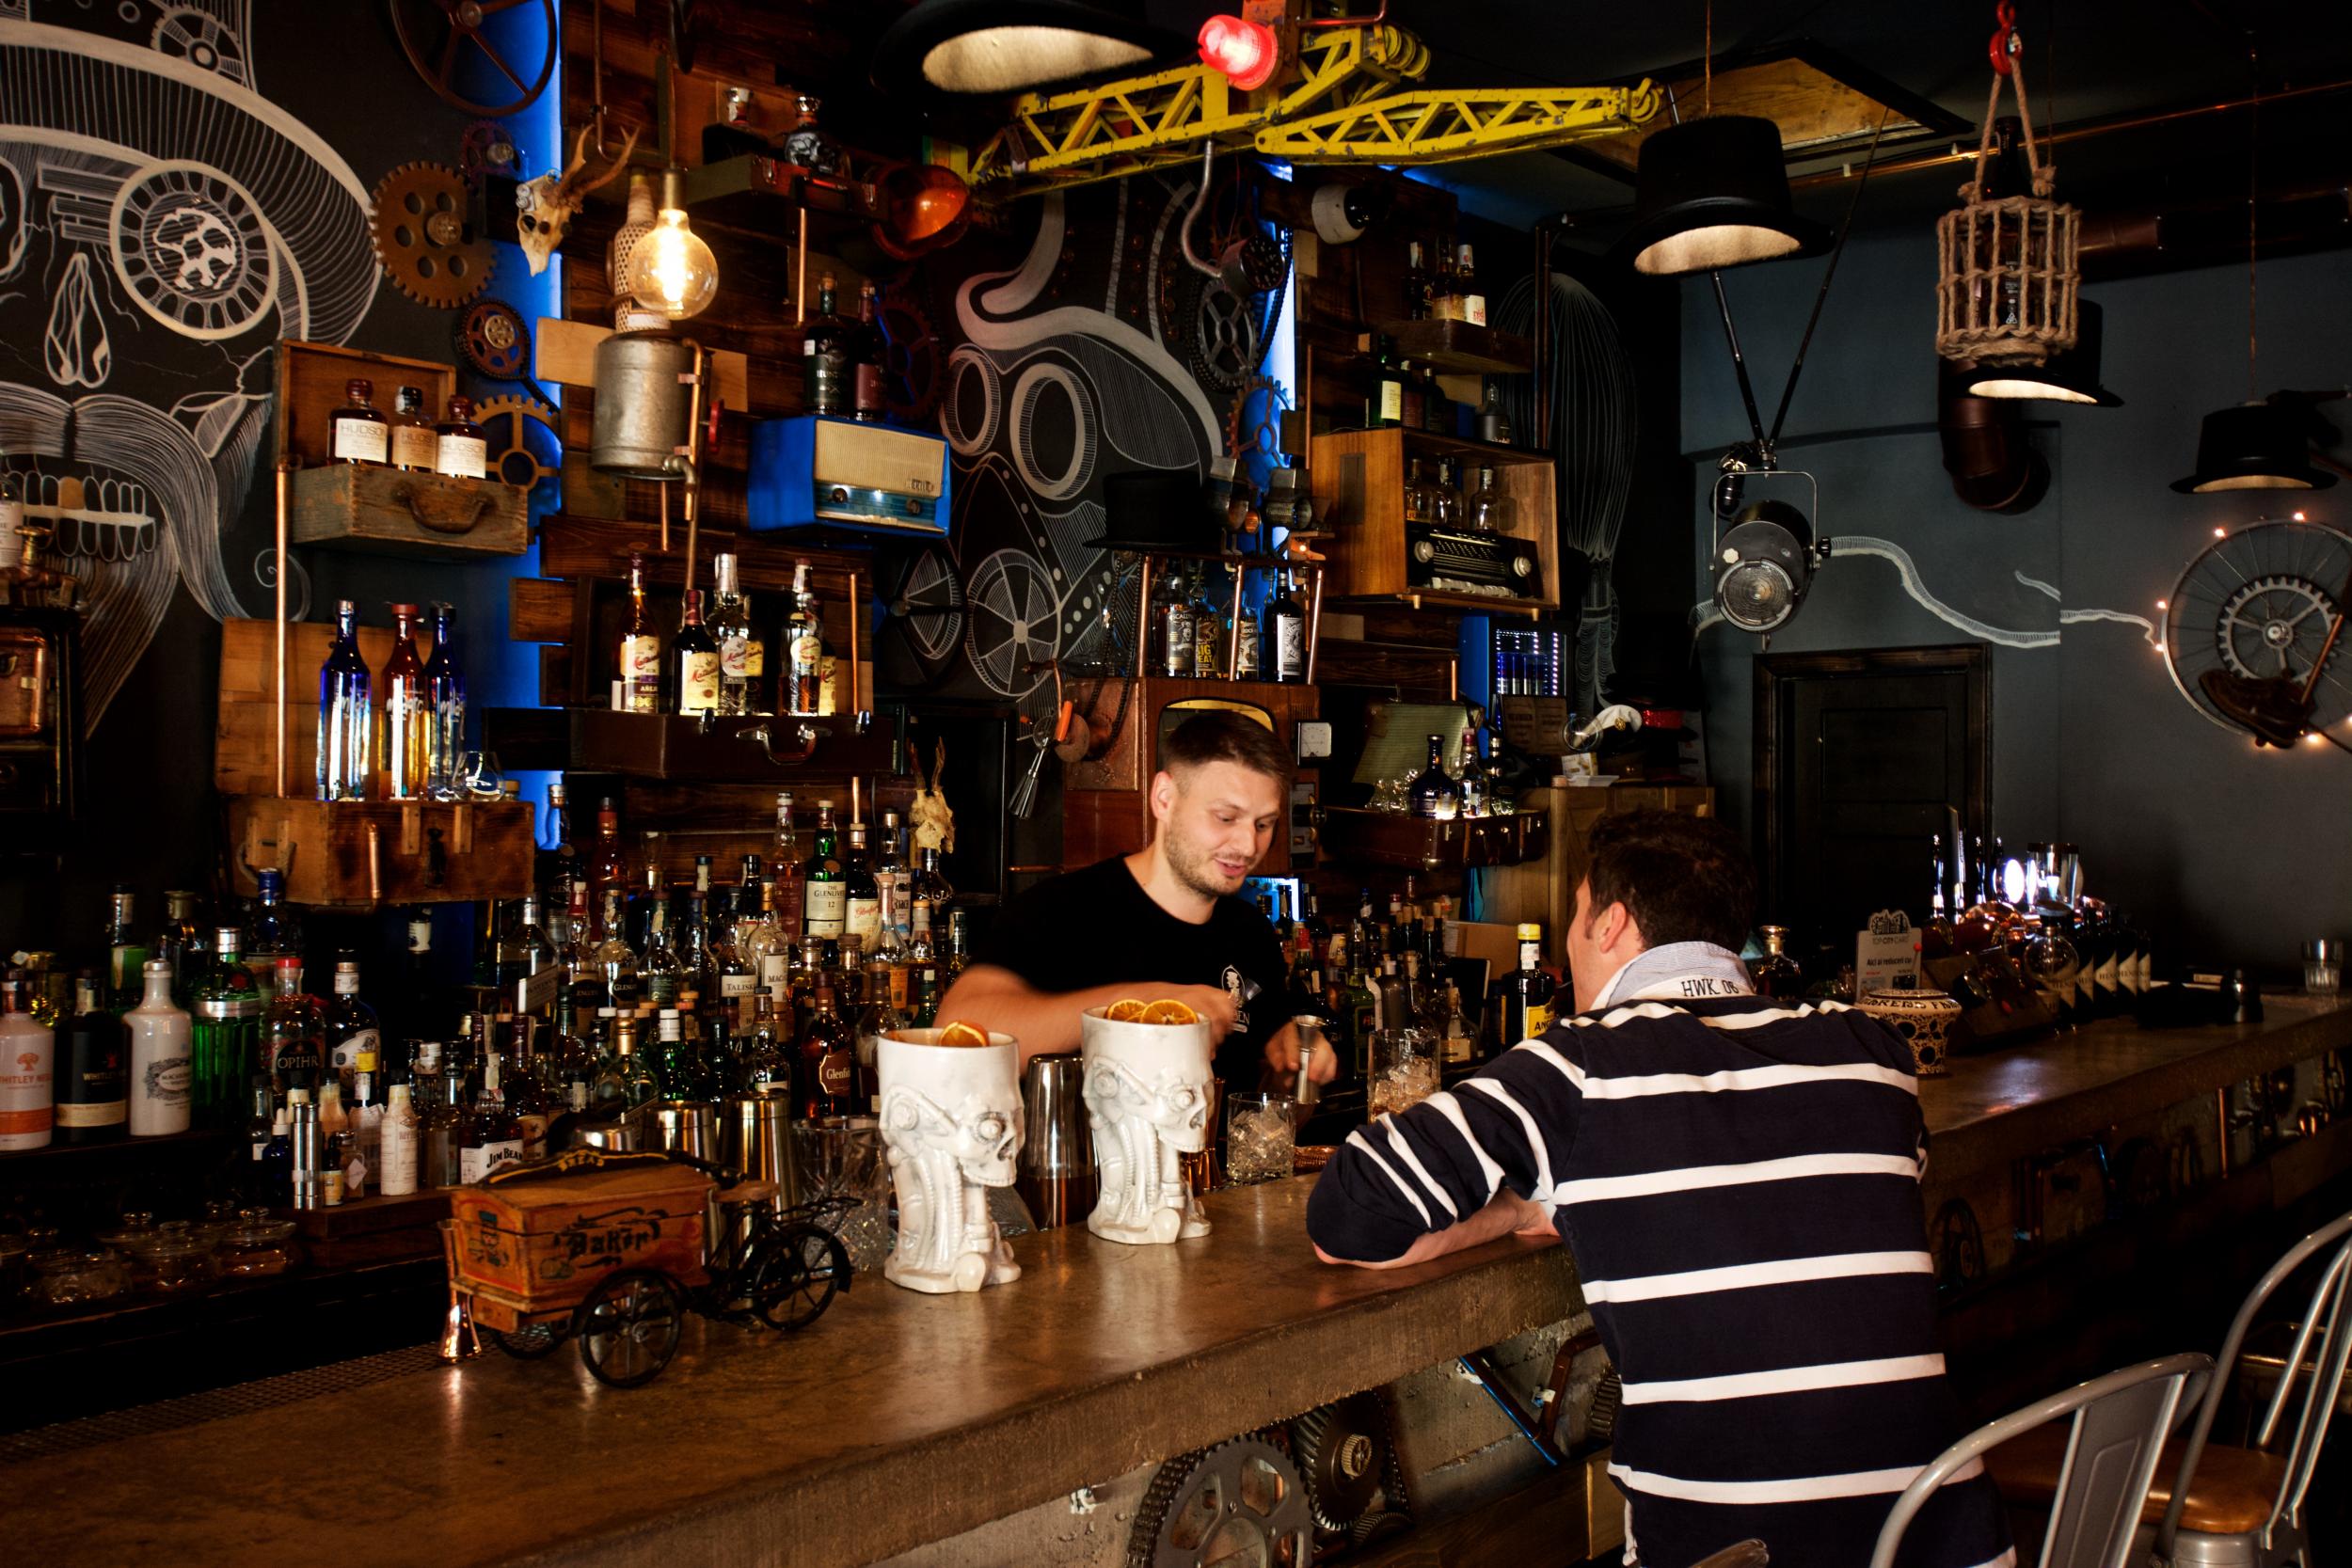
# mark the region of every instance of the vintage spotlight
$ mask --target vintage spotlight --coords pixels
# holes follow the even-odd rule
[[[1754,634],[1771,634],[1790,620],[1804,600],[1815,568],[1830,555],[1830,541],[1816,540],[1808,511],[1818,509],[1818,487],[1810,474],[1755,471],[1728,466],[1714,486],[1713,600],[1720,614],[1734,627]],[[1778,498],[1746,499],[1750,485],[1765,481],[1804,481],[1813,502],[1806,510]]]

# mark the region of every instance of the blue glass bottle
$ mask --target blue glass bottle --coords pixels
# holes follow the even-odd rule
[[[427,755],[427,795],[437,800],[456,800],[463,792],[462,765],[466,745],[467,723],[465,677],[454,649],[454,606],[447,601],[433,604],[433,649],[426,666],[427,695],[433,711]]]
[[[317,760],[317,798],[324,800],[368,799],[373,718],[371,674],[358,645],[356,601],[339,600],[336,641],[320,670]]]

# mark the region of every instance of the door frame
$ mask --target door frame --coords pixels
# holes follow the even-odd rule
[[[1759,893],[1769,897],[1778,895],[1785,851],[1777,815],[1791,742],[1783,712],[1799,680],[1896,674],[1960,673],[1965,677],[1964,801],[1961,804],[1964,831],[1979,837],[1990,834],[1993,716],[1990,645],[1980,642],[1967,643],[1804,653],[1758,654],[1754,660],[1754,702],[1752,756],[1752,814],[1759,870]]]

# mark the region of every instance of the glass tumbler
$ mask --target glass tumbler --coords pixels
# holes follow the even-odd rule
[[[1232,1185],[1243,1185],[1287,1178],[1294,1174],[1295,1137],[1295,1101],[1287,1096],[1268,1094],[1234,1094],[1226,1096],[1226,1180]]]
[[[1406,1026],[1375,1031],[1372,1037],[1370,1080],[1368,1087],[1369,1115],[1373,1117],[1407,1109],[1438,1090],[1441,1082],[1437,1037],[1422,1028]]]
[[[2333,995],[2340,990],[2346,942],[2343,937],[2311,939],[2303,943],[2304,988],[2307,992],[2321,995]]]

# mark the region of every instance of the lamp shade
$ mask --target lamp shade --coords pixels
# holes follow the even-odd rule
[[[2202,493],[2244,489],[2319,489],[2332,485],[2335,475],[2313,466],[2309,459],[2306,409],[2296,403],[2249,403],[2214,411],[2204,417],[2201,427],[2196,471],[2170,486],[2178,493]]]
[[[2106,407],[2121,406],[2123,400],[2100,385],[2103,330],[2102,309],[2095,302],[2078,302],[2078,331],[2074,348],[2050,356],[2043,364],[1980,368],[1965,376],[1967,394],[1978,398],[2050,401]]]
[[[1051,83],[1126,69],[1182,48],[1183,41],[1145,22],[1141,0],[921,0],[888,29],[879,44],[871,77],[877,87],[891,92],[938,91],[975,94],[1021,92]]]
[[[1791,205],[1779,128],[1773,121],[1756,117],[1726,116],[1696,119],[1661,130],[1645,139],[1639,153],[1636,220],[1617,248],[1642,273],[1667,277],[1825,251],[1832,238],[1827,228],[1795,214]]]

